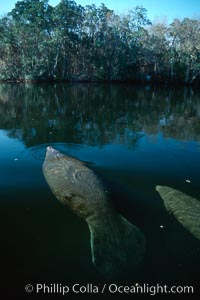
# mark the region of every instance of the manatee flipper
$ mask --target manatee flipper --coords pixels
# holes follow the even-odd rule
[[[130,272],[136,271],[138,265],[139,265],[144,257],[145,249],[145,239],[143,234],[140,229],[139,229],[121,216],[117,215],[114,219],[113,217],[110,224],[108,219],[103,221],[106,223],[102,225],[102,220],[95,219],[87,221],[89,227],[91,240],[91,244],[92,260],[95,266],[101,274],[108,278],[118,277]]]
[[[164,202],[164,204],[168,212],[172,214],[183,227],[189,231],[195,238],[200,239],[200,201],[192,197],[187,195],[182,192],[166,186],[156,186],[156,189],[159,193]]]

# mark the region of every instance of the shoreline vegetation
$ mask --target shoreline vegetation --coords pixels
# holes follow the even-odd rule
[[[179,81],[179,82],[160,81],[156,81],[134,80],[106,80],[78,79],[50,79],[46,78],[48,79],[16,79],[0,80],[0,84],[6,84],[4,83],[11,84],[55,84],[59,83],[64,84],[104,84],[121,85],[126,84],[124,85],[143,86],[152,86],[156,87],[160,86],[167,87],[190,87],[195,88],[199,87],[200,81],[196,82],[196,81],[192,84]]]
[[[4,16],[0,17],[0,82],[58,82],[115,83],[152,84],[169,86],[174,85],[198,86],[200,82],[200,19],[192,19],[186,18],[182,20],[176,19],[169,25],[162,21],[158,21],[152,24],[148,18],[148,12],[143,6],[138,6],[120,16],[102,4],[98,7],[93,4],[84,6],[78,5],[74,0],[61,0],[57,6],[53,7],[48,4],[48,0],[23,0],[17,2],[14,9]]]

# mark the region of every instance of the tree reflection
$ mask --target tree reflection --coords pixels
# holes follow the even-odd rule
[[[103,145],[112,143],[125,144],[129,147],[135,146],[143,134],[156,134],[160,132],[166,137],[170,137],[185,140],[200,140],[200,98],[199,94],[195,94],[189,90],[146,89],[143,87],[135,87],[128,85],[67,84],[46,85],[18,84],[0,84],[0,125],[1,129],[7,130],[9,136],[22,140],[27,147],[43,143],[56,142],[65,142],[85,144],[102,147]]]

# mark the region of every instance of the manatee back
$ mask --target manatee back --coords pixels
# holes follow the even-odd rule
[[[43,172],[46,180],[50,188],[59,201],[68,206],[78,215],[84,218],[89,217],[97,212],[102,213],[109,204],[108,204],[103,187],[101,183],[95,175],[93,171],[86,167],[83,163],[78,160],[68,156],[62,155],[60,156],[58,155],[54,157],[46,157],[43,166]]]
[[[159,193],[164,202],[164,204],[168,212],[172,213],[177,220],[179,222],[195,237],[200,240],[200,202],[196,199],[189,196],[182,192],[169,187],[163,186],[156,186],[156,189]]]

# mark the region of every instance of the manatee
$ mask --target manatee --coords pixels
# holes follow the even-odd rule
[[[85,164],[78,160],[69,156],[65,155],[49,146],[47,149],[45,160],[43,164],[43,172],[46,180],[51,190],[58,200],[65,205],[71,208],[74,213],[85,220],[88,225],[90,233],[90,243],[91,247],[92,261],[97,270],[105,277],[110,278],[135,270],[141,262],[144,256],[145,250],[145,239],[141,230],[127,220],[117,212],[107,198],[102,185],[92,170],[85,166]]]
[[[200,201],[192,197],[187,195],[182,192],[166,186],[156,186],[156,189],[159,193],[164,202],[164,204],[168,212],[172,214],[183,227],[192,234],[195,238],[200,239]]]

